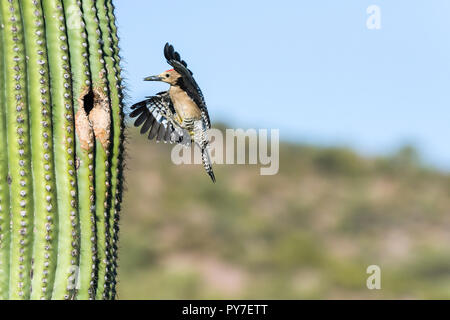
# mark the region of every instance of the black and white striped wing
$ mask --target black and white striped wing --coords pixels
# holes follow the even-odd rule
[[[202,117],[208,129],[212,128],[211,127],[211,123],[205,100],[202,92],[200,88],[194,79],[192,71],[188,69],[187,64],[183,59],[182,61],[179,53],[175,51],[173,46],[168,43],[166,43],[164,50],[164,54],[167,61],[181,76],[178,84],[189,96],[197,105],[200,108]]]
[[[140,132],[142,134],[148,134],[148,139],[151,140],[155,138],[157,142],[161,141],[186,145],[190,145],[191,139],[189,133],[185,130],[181,128],[175,119],[175,112],[168,92],[162,92],[132,106],[131,109],[133,110],[130,114],[130,118],[137,118],[134,123],[134,126],[138,127],[142,126]]]

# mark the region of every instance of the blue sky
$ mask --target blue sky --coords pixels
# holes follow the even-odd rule
[[[183,1],[115,0],[116,4],[124,68],[131,103],[167,88],[164,84],[143,82],[142,78],[168,69],[161,50],[168,40],[188,63],[205,95],[212,120],[227,122],[230,127],[251,128],[279,128],[281,139],[324,145],[340,145],[349,146],[364,154],[386,154],[407,143],[416,145],[428,163],[450,171],[450,1],[446,0],[341,0],[277,1],[235,0],[221,1],[199,0]],[[381,10],[381,30],[369,30],[366,26],[367,15],[366,10],[370,5],[378,5]]]

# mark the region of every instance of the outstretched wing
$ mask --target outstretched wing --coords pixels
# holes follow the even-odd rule
[[[210,129],[211,128],[210,119],[204,97],[198,85],[193,77],[193,73],[187,68],[187,63],[181,59],[180,54],[174,50],[174,47],[167,42],[164,49],[164,54],[167,61],[181,76],[178,84],[189,96],[198,106],[201,110],[202,116],[207,128]]]
[[[157,142],[162,141],[172,143],[177,143],[185,145],[190,145],[191,138],[188,132],[180,127],[175,118],[175,112],[168,92],[162,92],[134,105],[130,108],[133,110],[130,114],[131,118],[137,118],[133,126],[139,127],[142,125],[140,132],[142,134],[146,134],[149,130],[148,139],[151,140],[155,138]]]

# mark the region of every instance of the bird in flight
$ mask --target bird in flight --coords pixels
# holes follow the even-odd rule
[[[192,143],[197,145],[200,149],[202,154],[202,162],[206,171],[214,183],[216,180],[213,171],[209,153],[209,142],[207,134],[207,130],[211,128],[210,119],[204,97],[199,87],[193,77],[193,73],[187,68],[187,63],[181,59],[180,54],[174,50],[173,46],[167,43],[164,48],[164,55],[168,63],[173,69],[168,70],[158,75],[145,78],[144,81],[160,81],[168,83],[170,87],[168,91],[161,92],[142,101],[132,106],[131,118],[137,118],[134,124],[137,128],[141,126],[140,134],[148,134],[148,140],[156,139],[157,142],[161,141],[180,144],[190,147]]]

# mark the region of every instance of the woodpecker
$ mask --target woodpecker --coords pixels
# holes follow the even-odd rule
[[[197,145],[201,149],[203,166],[213,182],[216,182],[209,154],[209,142],[207,134],[207,130],[211,128],[211,124],[205,100],[202,92],[193,77],[193,73],[188,69],[187,64],[174,49],[174,47],[167,42],[164,48],[164,55],[169,65],[173,68],[155,76],[146,77],[143,81],[161,81],[169,84],[170,87],[168,91],[161,92],[144,100],[132,106],[131,118],[137,118],[134,124],[137,128],[141,126],[140,134],[146,134],[149,130],[148,139],[151,140],[155,138],[157,142],[161,141],[181,144],[190,147],[192,143]]]

